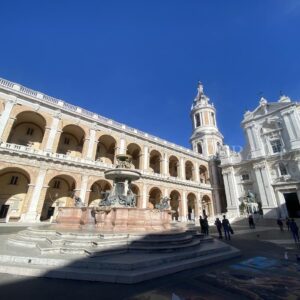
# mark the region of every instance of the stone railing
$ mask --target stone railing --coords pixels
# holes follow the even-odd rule
[[[17,92],[24,95],[35,98],[39,101],[58,107],[74,113],[79,114],[96,122],[107,124],[111,127],[148,140],[152,142],[157,143],[165,147],[168,147],[179,152],[201,159],[206,160],[206,158],[202,155],[195,152],[189,149],[173,143],[167,141],[152,135],[125,125],[102,116],[87,110],[68,103],[60,99],[55,98],[33,90],[18,84],[9,81],[4,79],[0,78],[0,87]]]
[[[111,169],[117,167],[113,164],[109,164],[96,160],[91,160],[59,153],[53,153],[38,149],[27,146],[10,143],[0,142],[0,153],[2,149],[3,150],[15,153],[19,155],[31,157],[30,156],[40,157],[39,158],[59,160],[63,163],[72,162],[76,164],[82,164],[91,167],[106,169]],[[211,185],[196,182],[166,175],[150,172],[143,170],[137,170],[142,173],[142,177],[148,177],[152,179],[160,180],[165,181],[197,187],[201,187],[207,189],[211,189]]]

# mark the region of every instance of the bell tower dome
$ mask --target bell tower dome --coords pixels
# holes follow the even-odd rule
[[[209,98],[205,95],[203,90],[203,86],[201,82],[199,82],[198,85],[196,98],[194,100],[191,109],[191,116],[193,127],[193,133],[190,139],[190,142],[194,151],[201,154],[206,157],[208,157],[216,155],[220,146],[223,145],[223,135],[219,132],[216,121],[216,110],[213,104],[211,103]]]

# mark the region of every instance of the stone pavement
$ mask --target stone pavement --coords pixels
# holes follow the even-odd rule
[[[248,229],[246,221],[233,225],[235,233],[229,243],[243,252],[242,257],[210,266],[185,271],[130,286],[122,284],[114,284],[40,278],[27,278],[19,276],[0,274],[0,291],[1,299],[7,296],[10,300],[19,299],[83,299],[91,297],[98,299],[154,300],[159,299],[174,299],[196,300],[201,299],[231,299],[300,299],[300,265],[296,260],[296,254],[300,254],[299,248],[294,244],[290,233],[286,231],[280,232],[275,221],[265,223],[261,222],[254,230]],[[7,230],[11,231],[20,229],[0,226],[0,233],[5,234]],[[215,230],[211,227],[211,233],[215,235]]]

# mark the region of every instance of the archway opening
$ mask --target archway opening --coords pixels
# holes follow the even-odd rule
[[[136,207],[142,208],[141,207],[140,194],[140,190],[138,186],[135,184],[131,184],[131,189],[134,194],[135,194],[136,200]]]
[[[30,182],[30,178],[28,174],[24,170],[17,168],[6,168],[0,171],[0,219],[19,219],[23,213],[22,210],[25,203],[28,190],[28,186]]]
[[[188,161],[185,164],[185,170],[186,176],[186,180],[194,180],[194,167],[192,162]]]
[[[169,172],[170,176],[174,177],[178,177],[179,161],[177,157],[173,156],[172,155],[169,159]]]
[[[170,193],[170,207],[173,212],[172,213],[172,220],[174,220],[178,221],[179,219],[179,207],[181,199],[180,194],[178,191],[175,190]]]
[[[188,215],[188,220],[190,221],[195,220],[195,213],[196,197],[193,193],[189,193],[187,197],[187,201]]]
[[[161,172],[161,161],[162,157],[160,153],[156,150],[152,150],[150,153],[150,170],[154,172],[155,173],[160,174]]]
[[[98,143],[96,154],[96,160],[106,163],[110,164],[114,164],[115,162],[115,155],[116,141],[112,136],[106,135],[104,135],[99,138]]]
[[[162,193],[160,189],[156,187],[155,187],[151,189],[149,193],[149,197],[148,206],[150,208],[155,208],[155,205],[160,203],[160,201],[162,197]]]
[[[213,216],[212,207],[212,205],[210,197],[208,195],[204,195],[202,198],[202,210],[203,216],[205,216],[209,217]]]
[[[206,184],[208,183],[208,172],[206,167],[202,165],[199,168],[200,182]]]
[[[62,131],[57,149],[57,153],[59,153],[71,156],[77,157],[81,157],[82,155],[83,148],[85,136],[84,130],[80,127],[76,125],[68,125],[64,127]]]
[[[73,177],[66,175],[58,175],[51,179],[48,186],[40,217],[41,221],[49,220],[51,217],[55,218],[58,212],[58,207],[70,207],[74,206],[74,191],[76,187],[76,183]]]
[[[36,149],[40,149],[41,147],[44,136],[46,125],[46,121],[43,116],[35,112],[27,111],[19,113],[16,117],[16,120],[15,120],[11,131],[9,135],[8,142],[9,143],[17,144],[27,146]]]
[[[90,192],[88,203],[88,206],[99,206],[100,203],[104,198],[106,194],[107,193],[111,190],[112,186],[111,185],[108,181],[104,180],[99,180],[95,182],[91,185]]]
[[[127,150],[127,154],[132,156],[132,163],[133,164],[135,169],[140,169],[140,162],[141,154],[141,150],[140,146],[134,143],[132,143],[128,145]]]

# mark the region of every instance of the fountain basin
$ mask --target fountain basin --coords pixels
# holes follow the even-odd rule
[[[172,210],[161,210],[145,208],[146,209],[127,207],[98,207],[100,208],[84,207],[81,208],[77,207],[64,207],[59,209],[56,222],[59,227],[74,228],[83,228],[87,227],[92,228],[101,232],[152,232],[169,230],[171,227],[170,223],[172,214]]]
[[[104,172],[106,180],[107,179],[109,179],[115,181],[116,179],[120,179],[132,181],[138,180],[141,176],[141,173],[135,170],[128,169],[122,168],[117,168],[119,169],[108,170]]]

